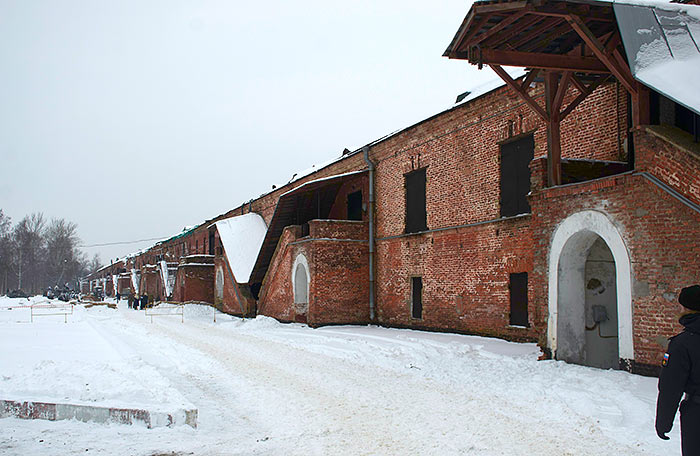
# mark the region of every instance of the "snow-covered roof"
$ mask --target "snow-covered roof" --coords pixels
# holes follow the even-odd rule
[[[500,77],[496,76],[494,78],[476,86],[458,98],[458,101],[455,102],[455,106],[462,105],[505,85],[505,82]],[[506,72],[514,79],[520,78],[526,74],[526,69],[519,67],[505,67]]]
[[[256,260],[267,231],[267,227],[263,218],[255,212],[246,214],[222,220],[215,223],[231,270],[238,283],[248,283]]]
[[[338,174],[325,177],[313,180],[308,181],[298,186],[293,188],[279,196],[281,197],[297,191],[298,190],[304,187],[324,181],[329,180],[333,180],[347,176],[364,173],[367,172],[366,168],[361,170]]]
[[[633,5],[617,1],[613,6],[631,69],[635,79],[700,115],[700,92],[695,77],[700,74],[700,6],[677,4],[646,0],[641,7],[638,0]]]

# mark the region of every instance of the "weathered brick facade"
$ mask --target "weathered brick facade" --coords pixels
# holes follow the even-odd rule
[[[634,170],[628,171],[628,142],[627,93],[616,82],[600,86],[561,123],[561,148],[566,185],[546,188],[547,127],[513,91],[504,86],[371,144],[369,155],[375,166],[376,278],[376,324],[461,332],[537,342],[554,356],[567,334],[560,335],[554,317],[561,318],[550,295],[558,259],[552,260],[558,230],[578,215],[595,214],[620,238],[619,245],[608,245],[616,262],[623,256],[629,264],[616,263],[619,295],[625,298],[624,270],[629,269],[629,310],[620,302],[620,356],[625,366],[640,372],[652,373],[664,349],[659,341],[677,331],[678,289],[700,279],[700,215],[691,206],[700,203],[700,151],[670,127],[650,127],[635,132]],[[269,228],[281,196],[312,181],[368,168],[362,153],[351,154],[324,168],[241,205],[161,244],[131,260],[126,269],[141,269],[141,289],[150,295],[152,276],[147,264],[180,258],[174,300],[211,302],[226,313],[243,316],[266,315],[287,322],[305,322],[313,326],[329,324],[363,324],[369,322],[368,174],[344,177],[326,220],[289,222],[281,233],[256,302],[250,284],[236,284],[213,222],[251,212],[261,214]],[[530,210],[502,217],[502,149],[529,136],[534,143],[529,200]],[[407,234],[406,175],[425,169],[425,205],[427,229]],[[512,324],[512,275],[526,273],[526,324]],[[348,196],[360,191],[362,221],[348,221]],[[587,240],[605,239],[605,235],[583,225],[579,230]],[[414,315],[415,280],[420,279],[421,311]],[[535,83],[528,92],[536,100],[542,101],[543,85]],[[669,192],[669,188],[688,199],[690,207]],[[578,93],[571,88],[564,99],[564,106]],[[589,242],[579,253],[583,259],[591,247]]]
[[[301,236],[301,226],[290,226],[285,229],[278,245],[273,262],[268,271],[260,298],[260,313],[285,321],[307,322],[311,326],[330,324],[359,324],[369,322],[369,303],[367,223],[359,221],[325,220],[311,220],[309,224],[309,236]],[[300,272],[296,268],[303,268],[308,292],[302,291],[308,299],[300,303],[297,276]]]
[[[604,215],[619,232],[629,254],[631,281],[632,319],[634,355],[632,369],[644,373],[655,373],[665,349],[665,339],[681,330],[676,318],[681,310],[676,298],[681,288],[697,281],[700,275],[700,215],[642,173],[649,171],[669,185],[674,185],[690,199],[700,183],[700,155],[674,146],[650,132],[636,132],[638,171],[555,188],[543,188],[545,159],[533,160],[532,224],[535,250],[534,254],[533,297],[537,307],[534,325],[541,335],[547,332],[549,277],[551,270],[548,262],[553,235],[558,226],[571,215],[585,211],[595,211]]]
[[[163,292],[162,279],[159,266],[155,265],[144,265],[141,269],[141,277],[139,285],[139,296],[148,296],[149,302],[155,302],[163,300]]]
[[[214,303],[214,257],[209,255],[193,255],[182,258],[178,267],[173,300],[180,302],[197,302]]]

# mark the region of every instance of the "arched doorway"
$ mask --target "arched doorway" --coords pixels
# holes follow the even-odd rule
[[[620,360],[632,360],[634,356],[632,334],[631,287],[630,262],[626,247],[617,229],[605,215],[596,211],[584,211],[572,215],[562,222],[555,232],[550,250],[549,267],[549,316],[548,343],[556,358],[570,362],[604,368],[620,368]]]
[[[296,257],[293,267],[293,282],[294,300],[295,320],[299,322],[306,322],[309,304],[309,283],[308,264],[305,255],[301,254]]]
[[[220,264],[216,269],[215,282],[215,303],[218,304],[223,302],[224,294],[224,277],[223,268]]]

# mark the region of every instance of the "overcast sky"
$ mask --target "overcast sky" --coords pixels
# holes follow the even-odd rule
[[[165,237],[219,214],[288,181],[295,172],[338,156],[344,148],[353,149],[450,107],[458,94],[495,77],[490,70],[479,71],[464,61],[452,61],[441,56],[469,9],[471,1],[324,1],[107,0],[0,0],[0,208],[16,222],[30,212],[41,211],[48,217],[63,217],[78,224],[81,240],[87,245]],[[104,263],[154,242],[83,248],[89,256],[99,253]]]

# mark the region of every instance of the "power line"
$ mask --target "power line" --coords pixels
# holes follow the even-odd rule
[[[123,241],[107,243],[96,244],[86,245],[79,245],[78,247],[82,248],[101,247],[106,246],[121,245],[125,245],[138,243],[143,242],[160,240],[167,239],[164,237],[159,237],[155,238],[144,239],[131,241]]]

